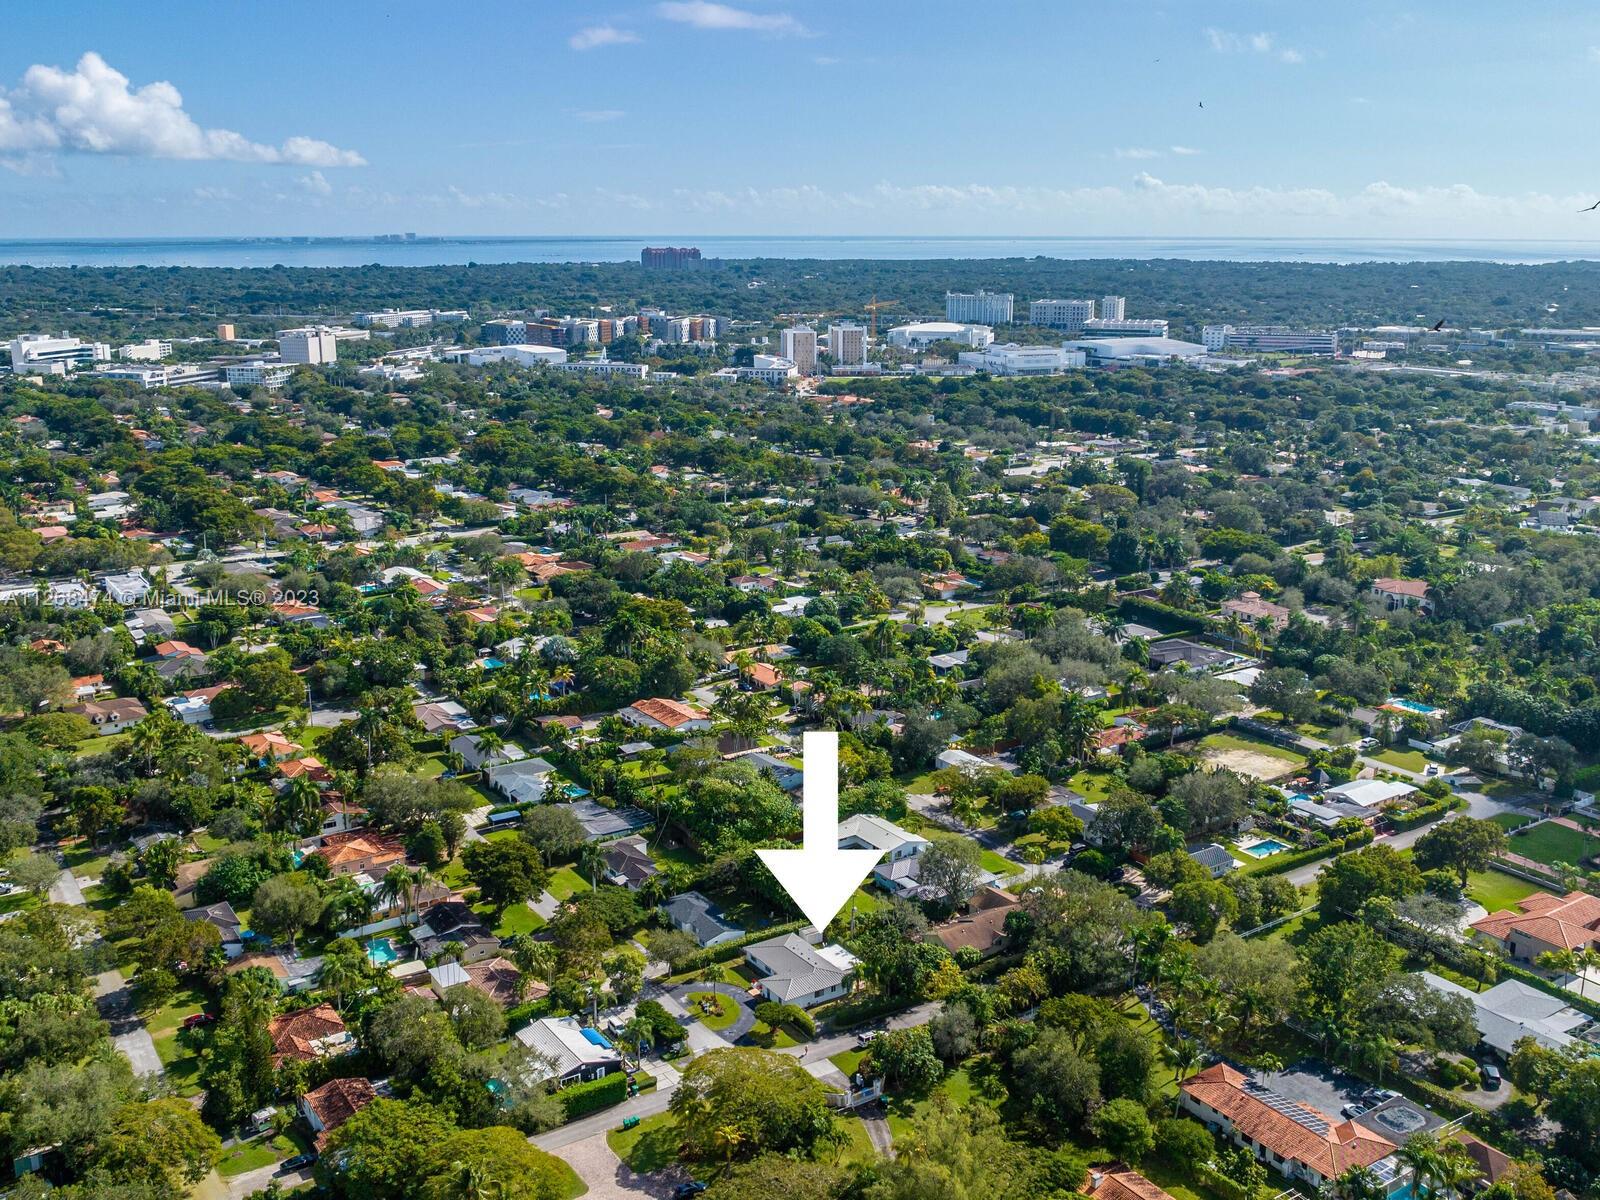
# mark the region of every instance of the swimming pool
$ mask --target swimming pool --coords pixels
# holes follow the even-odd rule
[[[399,954],[389,938],[375,938],[368,942],[366,948],[369,959],[375,967],[383,968],[388,966],[399,960]]]
[[[1421,715],[1430,716],[1444,712],[1443,709],[1412,700],[1397,698],[1390,698],[1385,707],[1396,708]]]
[[[1269,838],[1239,847],[1242,852],[1254,858],[1264,858],[1289,849],[1289,845],[1274,838]]]

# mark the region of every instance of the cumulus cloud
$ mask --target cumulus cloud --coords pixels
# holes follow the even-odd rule
[[[202,127],[184,110],[181,93],[169,82],[159,81],[136,88],[96,52],[85,53],[72,70],[37,64],[28,68],[17,88],[0,93],[0,156],[9,161],[65,152],[183,160],[223,160],[321,167],[360,166],[365,162],[361,155],[316,138],[294,136],[277,145],[255,142],[232,130]]]
[[[1273,56],[1285,64],[1298,64],[1304,62],[1304,55],[1298,49],[1277,46],[1273,35],[1267,32],[1239,33],[1221,30],[1213,27],[1205,30],[1206,37],[1212,49],[1220,54],[1249,53]]]
[[[583,51],[610,46],[638,43],[640,39],[636,33],[607,24],[583,27],[569,38],[569,45],[573,50]]]
[[[1119,148],[1114,151],[1115,157],[1121,159],[1143,160],[1159,157],[1161,152],[1154,149],[1138,147],[1131,148]]]
[[[296,184],[308,194],[323,197],[331,195],[333,191],[333,187],[320,170],[313,170],[307,174],[296,178]]]
[[[663,18],[704,30],[757,32],[775,36],[808,36],[809,32],[801,22],[788,13],[758,13],[707,0],[668,0],[657,5],[657,11]]]

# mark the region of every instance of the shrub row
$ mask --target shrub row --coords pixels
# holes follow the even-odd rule
[[[1303,865],[1368,845],[1373,841],[1374,835],[1370,828],[1364,826],[1361,830],[1341,839],[1333,839],[1322,845],[1291,852],[1283,852],[1241,867],[1242,873],[1248,875],[1268,875],[1282,873]]]
[[[1225,1175],[1209,1164],[1198,1164],[1195,1169],[1195,1182],[1219,1200],[1254,1200],[1251,1190]]]
[[[843,1030],[872,1021],[883,1016],[903,1011],[914,1006],[918,1001],[911,999],[899,999],[879,997],[865,997],[858,999],[843,999],[819,1008],[813,1015],[835,1030]]]
[[[808,922],[799,920],[768,927],[748,934],[738,940],[695,952],[671,963],[672,974],[681,974],[715,964],[726,962],[741,956],[746,947],[757,942],[797,931],[807,926]]]
[[[569,1085],[558,1093],[566,1120],[570,1121],[582,1116],[619,1103],[628,1097],[628,1079],[624,1072],[616,1072],[592,1081]]]
[[[1118,604],[1119,615],[1125,618],[1145,618],[1146,622],[1165,631],[1171,630],[1198,633],[1209,632],[1212,623],[1205,615],[1178,608],[1149,598],[1136,596],[1124,596]]]
[[[1457,795],[1416,808],[1404,814],[1392,814],[1387,818],[1395,831],[1406,831],[1440,819],[1452,810],[1462,807],[1466,802]]]

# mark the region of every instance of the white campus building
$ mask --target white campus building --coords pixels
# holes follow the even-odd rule
[[[1014,298],[1011,293],[991,293],[981,289],[974,293],[946,292],[946,321],[992,325],[1012,323]]]
[[[1043,299],[1030,302],[1029,323],[1033,325],[1061,329],[1073,334],[1080,333],[1086,322],[1095,317],[1095,302],[1090,299]]]
[[[859,324],[846,322],[830,325],[828,330],[830,354],[837,365],[858,365],[866,362],[868,330]]]
[[[1202,343],[1208,351],[1232,350],[1337,355],[1339,348],[1338,332],[1328,330],[1296,330],[1285,326],[1220,324],[1204,326],[1202,330]],[[1398,343],[1400,349],[1405,343]]]
[[[64,332],[57,336],[45,334],[23,334],[8,343],[13,372],[20,373],[63,374],[77,367],[110,360],[112,356],[110,346],[105,343],[87,343]]]
[[[896,326],[888,331],[887,340],[890,345],[901,348],[922,348],[937,342],[953,342],[976,349],[982,349],[992,344],[994,337],[992,329],[985,325],[930,321]]]
[[[960,352],[958,359],[960,364],[998,375],[1047,375],[1059,373],[1069,368],[1083,367],[1087,359],[1082,350],[1068,350],[1058,346],[1009,344],[991,345],[982,350]]]
[[[316,365],[332,363],[337,360],[337,348],[338,332],[332,327],[319,325],[283,330],[278,333],[280,358],[286,363]]]

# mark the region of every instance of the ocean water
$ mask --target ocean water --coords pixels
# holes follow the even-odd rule
[[[845,259],[903,260],[1032,258],[1089,259],[1119,258],[1257,262],[1280,261],[1325,263],[1466,261],[1526,264],[1600,259],[1600,242],[1318,239],[1042,237],[699,237],[681,234],[622,237],[422,237],[405,241],[382,238],[266,238],[0,239],[0,265],[61,266],[338,267],[369,265],[420,266],[468,263],[636,262],[645,245],[694,245],[710,258]]]

